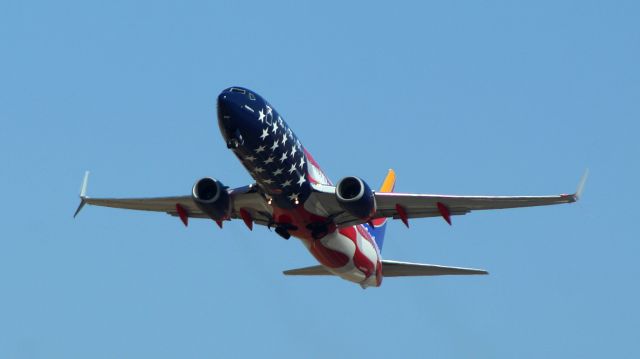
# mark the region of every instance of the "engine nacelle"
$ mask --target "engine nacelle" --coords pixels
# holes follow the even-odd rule
[[[229,217],[230,207],[230,202],[229,195],[225,186],[220,182],[208,176],[197,181],[194,185],[192,191],[192,197],[197,206],[212,219],[216,221],[220,221]]]
[[[336,194],[338,203],[345,211],[354,216],[361,219],[369,219],[376,213],[376,203],[374,193],[364,181],[357,177],[345,177],[339,181],[336,187]]]

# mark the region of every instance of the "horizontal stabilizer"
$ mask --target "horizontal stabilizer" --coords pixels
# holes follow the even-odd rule
[[[424,264],[383,260],[382,265],[383,277],[390,277],[417,276],[459,275],[484,275],[489,273],[485,270],[469,268],[452,267],[428,264]],[[307,276],[334,275],[323,266],[318,265],[314,266],[288,270],[283,272],[286,275],[302,275]]]
[[[489,274],[485,270],[469,268],[452,267],[428,264],[424,264],[383,260],[382,263],[383,277],[390,277],[415,276],[427,276],[450,275],[480,275]]]
[[[286,275],[303,275],[307,276],[328,275],[333,275],[326,268],[320,265],[315,265],[317,266],[313,266],[295,269],[287,270],[283,272]]]

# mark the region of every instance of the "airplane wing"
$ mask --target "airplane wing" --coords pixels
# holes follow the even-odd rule
[[[190,195],[165,197],[141,198],[97,198],[87,197],[86,192],[89,172],[86,171],[80,195],[81,202],[73,217],[75,217],[86,204],[97,206],[136,210],[159,212],[164,212],[173,216],[182,217],[181,213],[189,218],[209,218],[206,214],[201,211],[195,203]],[[254,186],[247,186],[233,189],[228,189],[231,205],[231,219],[242,218],[239,211],[243,209],[248,212],[255,223],[262,225],[268,225],[271,217],[271,211],[264,198],[256,190]]]
[[[577,190],[574,194],[566,194],[543,196],[469,196],[426,194],[388,193],[375,193],[377,208],[374,218],[388,218],[401,219],[408,227],[408,219],[413,218],[436,217],[442,217],[451,225],[450,216],[467,214],[472,211],[483,210],[515,208],[550,205],[576,202],[581,196],[588,173],[584,173]],[[334,219],[335,223],[340,227],[344,227],[356,224],[363,223],[363,221],[345,212],[338,204],[334,186],[314,185],[315,192],[311,196],[315,198],[312,210]]]

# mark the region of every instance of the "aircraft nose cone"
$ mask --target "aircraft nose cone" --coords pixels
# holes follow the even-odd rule
[[[238,100],[234,101],[234,94],[227,92],[223,92],[218,96],[217,103],[218,109],[221,114],[225,114],[230,115],[235,106],[237,109],[238,105],[237,101]]]
[[[224,109],[232,110],[234,109],[241,108],[247,101],[248,97],[247,90],[237,87],[233,87],[223,90],[218,97],[218,105]]]
[[[235,147],[235,143],[243,144],[246,140],[253,140],[258,130],[256,126],[260,122],[256,121],[258,115],[255,108],[256,99],[255,95],[248,93],[246,89],[236,87],[232,87],[219,94],[217,100],[219,126],[226,140],[227,138],[229,148]]]
[[[217,103],[218,115],[219,121],[224,127],[229,129],[236,127],[233,122],[237,122],[240,116],[240,109],[242,105],[241,99],[239,99],[237,94],[230,92],[223,92],[218,96]]]

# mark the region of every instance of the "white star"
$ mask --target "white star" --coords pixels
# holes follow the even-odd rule
[[[291,185],[292,182],[289,178],[287,181],[283,182],[281,186],[282,186],[283,189],[288,186]]]
[[[306,182],[305,175],[303,174],[299,176],[299,179],[297,183],[298,185],[302,186],[302,184]]]
[[[268,164],[273,162],[275,158],[272,156],[271,156],[266,160],[265,159],[264,164]]]
[[[298,199],[299,194],[297,193],[292,193],[288,198],[293,201],[299,200]]]
[[[296,171],[296,164],[294,164],[296,163],[292,164],[288,172],[290,174]]]
[[[301,158],[301,160],[299,165],[301,169],[302,169],[305,163],[305,159],[303,155]]]
[[[280,159],[281,164],[282,163],[286,160],[287,156],[287,153],[285,152],[284,151]]]
[[[265,179],[267,180],[263,180],[264,183],[269,184],[269,185],[274,183],[274,181],[270,179]]]
[[[255,154],[258,154],[264,151],[266,148],[266,147],[262,145],[258,147],[255,152],[257,153]]]
[[[293,139],[293,135],[291,129],[289,129],[291,128],[287,129],[287,133],[290,139]]]
[[[273,128],[272,132],[275,134],[277,132],[278,126],[277,122],[274,121],[273,124]]]
[[[271,149],[272,152],[275,151],[275,150],[278,146],[278,141],[277,140],[275,141],[274,142],[272,146]]]
[[[282,145],[284,146],[287,140],[287,135],[285,134],[283,134]]]
[[[283,121],[281,117],[279,115],[278,117],[278,122],[280,126],[280,127],[284,128]]]
[[[267,115],[271,115],[272,113],[272,108],[268,105],[266,105],[267,113]]]
[[[292,146],[291,156],[294,157],[295,153],[297,152],[297,148],[294,146]]]
[[[246,157],[245,156],[245,160],[252,161],[250,162],[255,161],[256,158],[254,156],[250,155]]]
[[[265,115],[262,109],[259,112],[259,121],[263,123],[264,123]]]
[[[282,168],[278,168],[277,170],[273,172],[273,176],[277,176],[281,174],[282,174],[283,170]]]
[[[256,167],[254,170],[254,172],[259,174],[260,173],[264,172],[264,169],[260,167]]]
[[[268,129],[266,128],[264,129],[263,130],[262,135],[259,137],[263,140],[269,135],[268,133]]]

